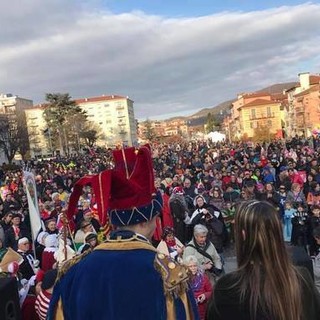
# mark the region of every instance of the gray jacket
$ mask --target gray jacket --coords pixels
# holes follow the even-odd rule
[[[184,251],[183,255],[183,259],[185,260],[187,256],[193,255],[197,258],[200,265],[206,264],[206,263],[210,262],[209,258],[205,257],[194,248],[190,246],[187,245]],[[214,263],[214,267],[221,270],[222,268],[222,264],[220,256],[216,250],[213,244],[210,241],[210,244],[206,251],[212,258],[212,259]],[[188,244],[195,246],[194,240],[192,239]]]

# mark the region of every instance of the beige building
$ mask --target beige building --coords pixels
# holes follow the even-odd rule
[[[87,114],[87,120],[93,123],[100,132],[100,138],[96,145],[108,147],[118,144],[123,144],[131,146],[137,144],[136,121],[134,117],[133,101],[126,97],[113,95],[109,96],[104,96],[80,99],[75,100],[76,104],[80,106]],[[30,144],[30,149],[31,157],[40,156],[49,156],[53,154],[53,145],[51,136],[43,116],[44,105],[38,105],[25,110]]]
[[[97,125],[101,130],[102,134],[97,144],[101,146],[110,146],[121,143],[131,146],[137,144],[137,132],[136,121],[134,116],[133,101],[127,97],[124,97],[116,95],[107,96],[101,95],[103,96],[75,100],[76,104],[80,106],[86,112],[88,117],[87,119]]]
[[[0,94],[0,114],[8,114],[22,111],[33,106],[33,101],[29,99],[22,98],[15,95],[9,94]]]
[[[25,110],[28,133],[30,146],[30,156],[33,158],[39,156],[51,156],[53,153],[52,143],[49,130],[47,130],[47,125],[44,119],[43,114],[44,107],[41,105],[37,105],[33,107]]]
[[[320,126],[320,92],[319,88],[320,80],[320,75],[312,75],[308,72],[298,74],[299,82],[294,86],[286,91],[288,98],[288,104],[286,128],[288,138],[296,135],[308,137],[312,135],[312,131]]]

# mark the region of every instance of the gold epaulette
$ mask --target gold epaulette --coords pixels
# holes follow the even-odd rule
[[[93,251],[89,250],[86,250],[85,252],[79,255],[77,255],[71,259],[64,262],[63,263],[62,265],[58,266],[58,272],[57,281],[61,279],[68,271],[69,269],[78,263],[90,253]]]
[[[165,255],[161,253],[157,253],[154,264],[157,271],[161,274],[163,281],[164,288],[164,292],[167,297],[171,297],[173,298],[178,297],[185,293],[188,288],[188,281],[189,277],[186,267],[178,263],[170,257]]]

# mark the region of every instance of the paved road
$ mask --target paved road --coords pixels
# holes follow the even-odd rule
[[[225,249],[223,254],[225,263],[224,268],[226,273],[230,272],[235,271],[237,267],[237,263],[235,253],[235,249],[233,244],[230,244],[229,247],[228,247]]]
[[[228,273],[236,270],[237,266],[236,256],[228,256],[230,257],[225,257],[225,263],[224,268],[226,273]]]

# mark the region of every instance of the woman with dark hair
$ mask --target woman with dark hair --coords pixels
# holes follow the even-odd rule
[[[214,293],[207,310],[207,319],[235,319],[239,320],[264,319],[283,320],[320,319],[320,297],[314,285],[310,274],[303,268],[299,269],[293,266],[289,259],[283,238],[281,221],[275,208],[268,202],[252,200],[247,202],[242,202],[237,209],[235,219],[235,238],[238,269],[234,272],[228,274],[219,279],[215,287]]]
[[[163,229],[162,238],[160,242],[157,247],[158,252],[162,253],[178,261],[181,261],[181,257],[183,253],[184,247],[184,246],[181,242],[176,236],[175,238],[175,233],[173,228],[168,226]]]

